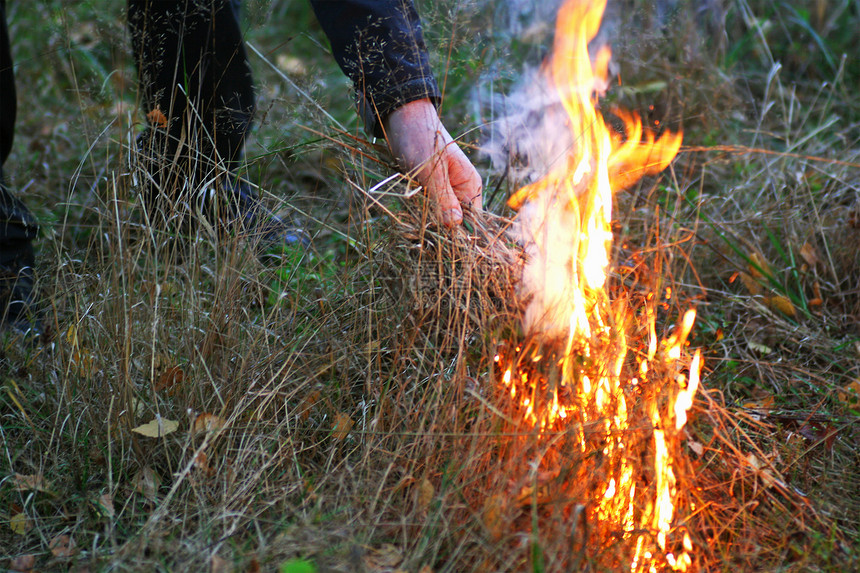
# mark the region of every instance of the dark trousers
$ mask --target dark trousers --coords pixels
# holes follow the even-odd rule
[[[147,113],[149,127],[139,140],[141,151],[153,161],[147,168],[158,184],[159,194],[180,187],[194,186],[214,180],[238,167],[255,108],[255,100],[250,66],[247,58],[239,22],[239,0],[128,0],[128,18],[133,52],[138,71],[142,105]]]
[[[31,242],[37,235],[38,227],[34,218],[21,201],[11,195],[5,184],[2,167],[10,153],[12,146],[17,107],[14,74],[9,35],[6,20],[6,0],[0,0],[0,267],[5,266],[17,268],[33,266],[33,254]]]

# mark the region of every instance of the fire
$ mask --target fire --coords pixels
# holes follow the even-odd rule
[[[612,238],[611,226],[613,193],[667,167],[680,149],[682,134],[667,133],[658,138],[644,130],[639,115],[622,110],[612,111],[625,125],[624,136],[609,128],[596,107],[598,95],[606,89],[610,49],[602,48],[592,62],[587,45],[597,35],[606,1],[568,0],[559,11],[552,60],[543,72],[558,94],[575,144],[544,178],[517,191],[508,202],[518,211],[517,228],[528,254],[521,287],[531,299],[522,321],[533,342],[531,347],[502,350],[495,358],[502,382],[525,422],[541,432],[568,428],[576,437],[581,454],[599,446],[600,468],[609,478],[594,492],[593,517],[620,530],[625,538],[635,540],[629,566],[631,572],[666,567],[685,571],[691,564],[692,543],[686,533],[679,555],[674,554],[668,538],[674,534],[676,486],[671,445],[677,442],[698,385],[701,358],[699,354],[685,364],[685,345],[696,315],[689,310],[668,340],[657,341],[654,304],[640,308],[647,321],[647,350],[636,357],[637,367],[628,367],[633,352],[626,326],[635,320],[628,300],[610,301],[606,288]],[[648,468],[644,471],[627,438],[638,430],[630,424],[635,415],[650,425]],[[672,402],[657,399],[669,393]]]

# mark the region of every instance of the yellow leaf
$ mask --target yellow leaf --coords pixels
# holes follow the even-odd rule
[[[754,296],[760,294],[762,290],[761,286],[753,277],[746,273],[742,272],[739,274],[741,281],[746,288],[749,293]]]
[[[353,420],[346,414],[339,411],[335,416],[335,424],[332,433],[334,438],[340,441],[344,440],[348,435],[354,424]]]
[[[49,548],[54,557],[65,558],[71,557],[77,553],[76,544],[72,537],[66,534],[62,534],[57,536],[50,541]]]
[[[749,256],[750,262],[748,266],[750,275],[754,278],[759,279],[772,276],[772,272],[767,262],[761,254],[754,253]]]
[[[147,437],[151,437],[155,438],[164,436],[177,430],[179,426],[178,422],[156,416],[156,418],[146,424],[136,427],[131,431],[138,433]]]
[[[78,347],[78,342],[77,329],[76,325],[71,325],[68,329],[66,335],[67,342],[73,347]]]
[[[851,382],[843,388],[837,390],[837,397],[841,402],[850,408],[856,408],[860,407],[860,379]]]
[[[17,534],[22,535],[26,534],[33,526],[32,522],[25,513],[21,512],[14,515],[10,518],[9,525],[12,531]]]
[[[76,350],[73,352],[70,360],[72,369],[77,375],[84,377],[88,377],[92,375],[96,369],[94,355],[87,349],[76,346]]]
[[[192,433],[195,434],[212,431],[217,431],[223,429],[227,422],[224,419],[216,415],[208,413],[202,413],[196,417],[193,426]]]
[[[796,317],[796,310],[791,300],[786,297],[779,295],[774,296],[769,296],[764,298],[763,301],[770,309],[777,311],[788,317]]]
[[[418,488],[417,497],[418,509],[423,512],[428,509],[435,493],[435,489],[433,485],[429,480],[425,478],[419,483]]]

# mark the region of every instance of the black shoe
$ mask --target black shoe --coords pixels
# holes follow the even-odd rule
[[[266,263],[277,261],[281,252],[296,246],[308,246],[311,240],[303,229],[289,223],[264,206],[246,181],[231,175],[225,188],[226,194],[229,198],[230,210],[230,218],[224,227],[228,230],[238,230],[252,243],[259,258]]]
[[[28,240],[24,241],[8,242],[0,245],[0,329],[7,330],[33,341],[38,340],[42,333],[36,302],[33,244]]]

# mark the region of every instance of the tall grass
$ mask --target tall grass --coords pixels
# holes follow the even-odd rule
[[[250,1],[248,37],[268,61],[256,60],[261,111],[247,170],[273,208],[289,213],[314,236],[312,246],[287,248],[276,264],[260,264],[242,233],[218,238],[202,226],[181,242],[181,252],[162,248],[172,236],[147,224],[135,186],[134,136],[140,128],[121,8],[112,3],[10,3],[21,104],[18,139],[6,171],[43,223],[39,261],[48,340],[35,348],[7,336],[0,351],[0,565],[13,569],[72,570],[276,570],[307,565],[318,571],[431,571],[612,570],[612,552],[587,539],[589,524],[578,507],[506,499],[512,481],[527,479],[504,424],[505,405],[492,364],[501,342],[521,336],[515,295],[517,247],[508,241],[501,195],[518,185],[476,158],[490,191],[500,189],[493,215],[454,234],[442,232],[396,179],[383,199],[366,191],[392,173],[388,165],[368,159],[376,149],[334,130],[318,103],[349,129],[355,128],[349,94],[304,3]],[[803,4],[728,0],[702,15],[685,4],[659,15],[648,3],[630,1],[617,11],[616,49],[622,81],[608,101],[643,110],[654,125],[684,126],[686,145],[671,171],[618,197],[613,283],[621,293],[674,292],[658,315],[663,332],[690,302],[700,309],[693,343],[706,349],[706,374],[678,471],[682,499],[692,510],[682,523],[694,536],[697,567],[702,570],[843,571],[858,564],[857,404],[846,387],[860,376],[860,226],[857,61],[850,49],[860,14],[851,2]],[[445,118],[473,144],[492,113],[476,104],[477,81],[510,88],[524,65],[538,64],[547,35],[515,37],[500,5],[452,1],[423,6],[435,59],[446,73]],[[177,430],[155,438],[132,430],[157,419],[179,422]],[[307,22],[288,39],[281,21]],[[280,67],[296,85],[287,84],[270,66]],[[74,541],[74,551],[63,550],[64,534]]]

